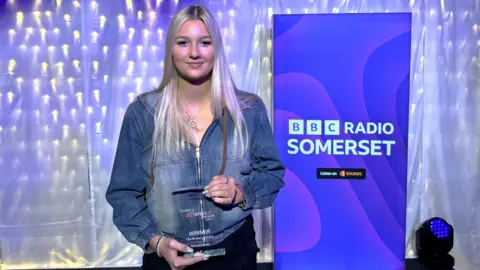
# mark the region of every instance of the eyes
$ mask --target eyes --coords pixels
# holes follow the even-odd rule
[[[176,41],[176,45],[179,46],[183,47],[188,45],[190,42],[188,40],[184,39],[177,39]],[[203,47],[207,47],[211,45],[212,44],[211,40],[207,39],[203,40],[198,43]]]

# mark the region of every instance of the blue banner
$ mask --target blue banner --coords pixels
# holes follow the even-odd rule
[[[276,141],[287,169],[285,180],[287,185],[280,193],[275,204],[275,269],[282,270],[334,269],[339,270],[401,270],[404,264],[405,238],[408,127],[411,36],[411,14],[341,14],[275,15],[273,34],[274,91],[274,129]]]

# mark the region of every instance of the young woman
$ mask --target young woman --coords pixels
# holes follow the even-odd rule
[[[110,183],[105,197],[113,209],[114,224],[129,242],[136,244],[144,250],[143,269],[217,269],[256,269],[256,255],[259,250],[256,244],[251,210],[270,207],[279,191],[283,187],[284,168],[277,150],[265,107],[259,96],[237,90],[230,76],[219,28],[214,18],[208,10],[200,6],[190,6],[181,10],[173,17],[168,30],[165,52],[165,68],[162,81],[158,89],[141,95],[127,108],[121,130]],[[225,255],[208,257],[206,251],[214,249],[225,250]],[[186,258],[185,253],[194,255]]]

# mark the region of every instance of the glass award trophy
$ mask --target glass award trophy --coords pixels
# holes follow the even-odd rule
[[[196,251],[184,254],[183,257],[191,257],[195,256],[195,252],[202,251],[203,254],[209,257],[225,255],[225,248],[213,248],[215,239],[214,235],[220,233],[222,228],[221,211],[212,200],[206,197],[203,193],[204,187],[198,186],[179,189],[173,192],[174,204],[175,202],[176,231],[175,235],[180,242],[187,245]]]

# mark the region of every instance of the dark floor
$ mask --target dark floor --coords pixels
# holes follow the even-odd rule
[[[414,259],[407,259],[406,262],[405,266],[405,270],[455,270],[452,268],[427,268]],[[271,263],[259,263],[258,266],[257,270],[273,270],[273,264]],[[131,268],[101,268],[101,270],[141,270],[140,266],[139,268],[133,267],[129,267]],[[83,269],[79,269],[77,270],[81,270]]]
[[[454,270],[454,268],[428,268],[424,266],[419,262],[415,259],[407,259],[406,262],[405,269],[408,270]]]

